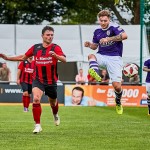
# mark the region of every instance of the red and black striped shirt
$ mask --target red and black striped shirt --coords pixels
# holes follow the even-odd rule
[[[34,66],[34,61],[31,62],[31,64],[28,60],[24,60],[26,61],[23,61],[19,64],[18,69],[22,70],[21,71],[20,78],[20,82],[24,82],[30,84],[32,84],[33,76],[34,68],[35,64]]]
[[[57,70],[57,64],[58,60],[50,55],[49,53],[50,51],[54,51],[57,55],[61,56],[65,56],[60,46],[53,44],[52,44],[46,48],[44,48],[42,44],[37,44],[33,46],[24,54],[29,57],[34,56],[35,64],[35,71],[33,77],[34,79],[38,79],[41,83],[46,84],[54,84],[56,83],[58,79]]]

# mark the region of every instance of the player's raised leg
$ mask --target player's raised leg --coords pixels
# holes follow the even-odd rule
[[[116,57],[106,56],[107,57],[103,56],[105,57],[104,59],[107,63],[107,68],[110,78],[112,82],[112,85],[114,89],[115,96],[116,108],[116,112],[121,115],[122,113],[123,115],[123,108],[121,103],[122,93],[122,69],[123,63],[121,58],[117,56]]]
[[[88,56],[89,64],[89,70],[88,71],[91,77],[94,77],[92,78],[97,79],[95,80],[101,82],[101,77],[99,75],[99,67],[97,62],[96,59],[95,55],[91,54]]]
[[[42,131],[40,119],[42,111],[41,105],[40,102],[41,98],[43,94],[43,90],[42,92],[39,88],[35,87],[34,87],[32,91],[33,91],[33,103],[32,108],[33,116],[35,123],[35,127],[33,131],[33,133],[38,133]]]

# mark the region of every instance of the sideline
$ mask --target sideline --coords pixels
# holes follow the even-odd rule
[[[0,106],[22,106],[22,103],[0,103]],[[47,103],[41,103],[42,106],[49,106],[51,104]],[[64,106],[64,104],[59,104],[59,106]],[[31,102],[30,104],[32,104]]]

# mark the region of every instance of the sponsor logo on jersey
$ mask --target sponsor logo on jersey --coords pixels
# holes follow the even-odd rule
[[[25,68],[25,72],[29,73],[33,73],[34,69],[29,68]]]
[[[113,45],[115,42],[113,41],[109,41],[111,42],[103,43],[99,44],[102,46],[100,47],[105,47]]]
[[[109,36],[110,34],[110,30],[107,30],[106,34]]]
[[[53,63],[52,58],[53,57],[36,57],[36,64],[46,64]]]

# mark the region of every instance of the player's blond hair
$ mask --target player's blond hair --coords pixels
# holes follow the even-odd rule
[[[99,18],[103,16],[107,16],[109,19],[110,15],[110,12],[107,10],[103,10],[99,12],[98,15]]]

